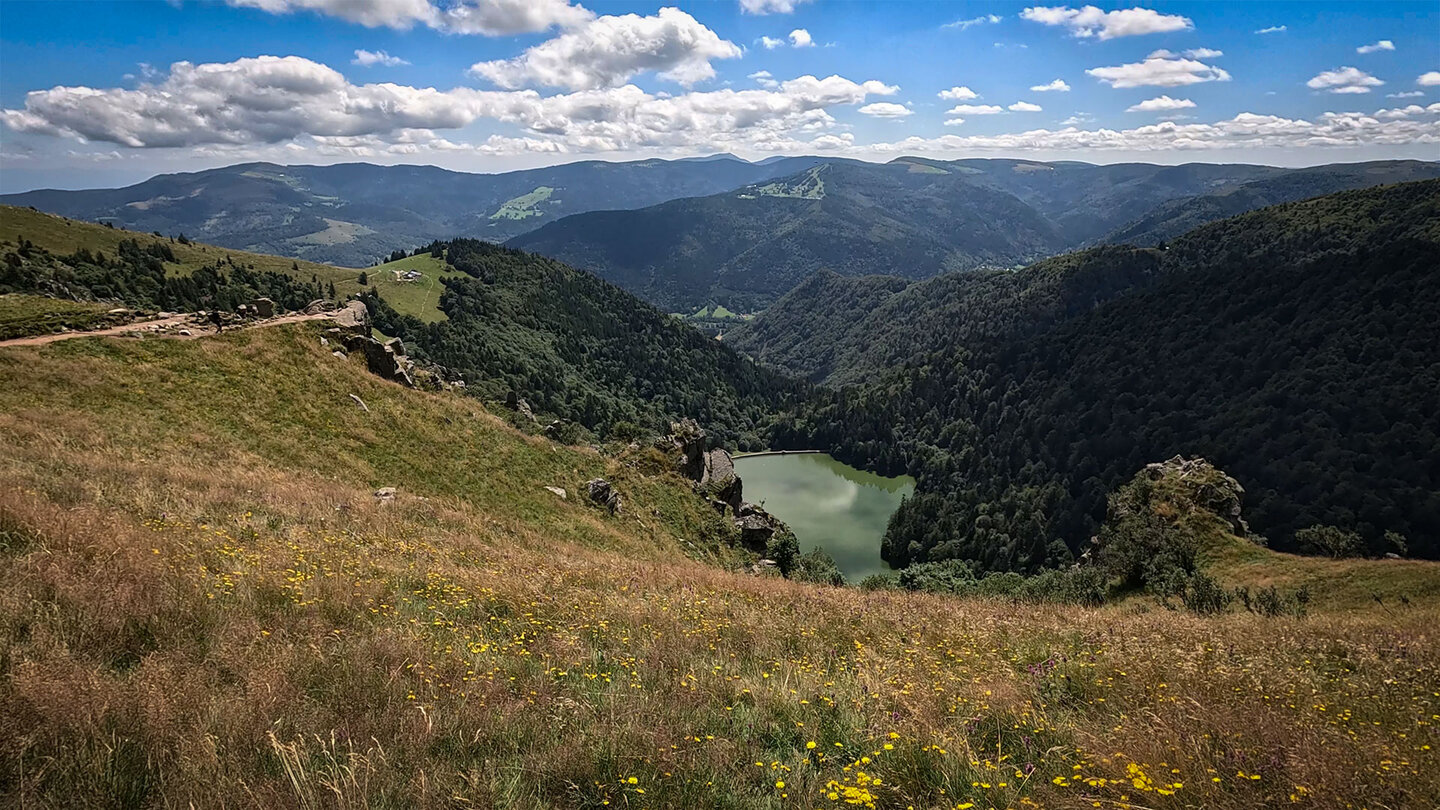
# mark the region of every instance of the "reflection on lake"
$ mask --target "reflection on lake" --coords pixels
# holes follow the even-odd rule
[[[850,467],[825,454],[789,454],[742,457],[735,460],[736,471],[742,480],[745,500],[758,503],[791,527],[803,553],[822,546],[833,558],[850,583],[857,583],[867,575],[891,570],[880,556],[880,544],[890,517],[904,497],[914,493],[914,480],[909,477],[888,478]]]

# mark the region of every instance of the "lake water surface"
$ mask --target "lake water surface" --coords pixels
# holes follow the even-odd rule
[[[913,493],[915,481],[909,477],[888,478],[850,467],[825,454],[797,454],[748,456],[735,459],[736,473],[742,478],[744,499],[759,504],[791,527],[803,553],[822,546],[834,559],[849,581],[856,584],[867,575],[891,570],[880,556],[880,544],[890,517],[904,497]]]

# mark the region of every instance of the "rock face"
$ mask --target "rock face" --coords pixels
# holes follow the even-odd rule
[[[1215,467],[1203,458],[1186,459],[1178,455],[1166,461],[1148,464],[1141,474],[1152,481],[1167,480],[1179,486],[1186,495],[1198,506],[1220,517],[1229,523],[1233,533],[1241,537],[1249,537],[1250,528],[1242,516],[1244,488],[1237,480]]]
[[[396,339],[384,344],[370,337],[356,334],[346,334],[342,340],[346,349],[352,352],[363,352],[369,372],[390,380],[395,381],[412,388],[416,387],[411,372],[412,365],[404,355],[403,345]],[[400,352],[395,352],[396,344],[399,344]]]
[[[693,420],[685,419],[671,425],[670,444],[679,455],[676,466],[678,472],[693,482],[697,492],[708,498],[712,506],[722,515],[731,514],[743,544],[751,550],[763,553],[769,541],[776,533],[786,529],[784,523],[757,505],[745,502],[743,498],[743,482],[736,472],[732,456],[723,448],[707,449],[707,433]]]
[[[772,537],[786,528],[783,522],[755,504],[743,503],[737,512],[736,525],[741,533],[741,542],[750,550],[763,553]]]
[[[525,399],[518,396],[517,392],[512,390],[507,393],[506,402],[506,406],[531,422],[538,422],[532,410]]]
[[[622,507],[622,502],[621,498],[610,482],[602,478],[589,479],[586,484],[588,497],[593,502],[606,508],[613,514],[619,513]]]
[[[334,321],[340,328],[358,335],[369,336],[371,328],[369,313],[364,303],[360,301],[350,301],[334,315]]]

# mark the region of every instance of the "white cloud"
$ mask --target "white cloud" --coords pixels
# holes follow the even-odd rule
[[[399,57],[392,56],[383,50],[373,52],[357,48],[354,52],[353,64],[365,67],[379,65],[390,67],[408,65],[411,63]]]
[[[1001,22],[1002,17],[994,14],[988,14],[969,19],[957,20],[953,22],[942,25],[942,29],[955,29],[964,30],[974,26],[988,23],[993,24]]]
[[[1091,4],[1077,9],[1067,7],[1032,7],[1024,9],[1019,16],[1023,19],[1051,26],[1063,26],[1069,29],[1073,36],[1083,38],[1095,36],[1103,40],[1121,37],[1185,30],[1193,28],[1193,22],[1184,16],[1162,14],[1151,9],[1135,8],[1105,12]]]
[[[934,138],[913,137],[890,143],[879,143],[854,149],[856,154],[977,153],[1011,154],[1034,151],[1135,152],[1173,153],[1179,151],[1194,151],[1326,148],[1366,148],[1422,144],[1440,144],[1440,120],[1403,119],[1387,121],[1356,112],[1339,113],[1326,112],[1313,121],[1247,113],[1212,123],[1180,123],[1167,121],[1126,130],[1065,128],[1058,130],[1037,129],[1025,132],[974,136],[945,135]]]
[[[1022,112],[1038,112],[1042,111],[1042,107],[1035,104],[1023,101],[1018,101],[1008,106],[1009,111]]]
[[[747,78],[753,80],[762,87],[769,88],[774,88],[779,86],[779,82],[775,80],[770,72],[765,70],[762,70],[748,75]]]
[[[1229,81],[1231,77],[1225,70],[1190,59],[1176,57],[1168,51],[1160,50],[1151,54],[1142,62],[1090,69],[1086,73],[1109,84],[1112,88],[1125,88],[1147,86],[1172,87],[1214,81]]]
[[[979,98],[979,95],[966,86],[956,86],[940,92],[936,95],[943,100],[970,100]]]
[[[1416,83],[1421,86],[1440,86],[1440,71],[1430,71],[1417,77]]]
[[[323,14],[370,27],[385,27],[406,30],[418,24],[453,33],[504,36],[545,31],[555,27],[568,28],[580,25],[594,18],[594,14],[581,6],[571,4],[566,0],[459,0],[446,4],[444,9],[431,0],[224,0],[231,6],[254,8],[275,14],[284,14],[307,11]]]
[[[837,76],[802,76],[766,89],[690,92],[666,98],[630,85],[542,97],[534,91],[485,91],[462,87],[445,91],[392,84],[351,84],[335,69],[303,58],[266,56],[213,64],[175,63],[163,81],[134,88],[57,87],[27,94],[24,109],[0,110],[0,120],[11,130],[142,148],[186,147],[234,158],[238,149],[301,142],[330,154],[362,156],[379,151],[392,154],[444,149],[604,152],[699,145],[741,149],[803,148],[838,124],[828,110],[894,94],[899,88],[876,81],[859,83]],[[479,145],[456,144],[434,135],[435,130],[459,130],[481,120],[521,128],[521,140],[491,140]]]
[[[865,105],[858,108],[858,112],[868,116],[880,118],[901,118],[914,114],[912,110],[900,104],[888,102],[878,102]]]
[[[814,43],[810,33],[805,29],[795,29],[790,32],[789,39],[792,46],[796,48],[812,47]]]
[[[1267,34],[1283,32],[1287,30],[1287,25],[1279,25],[1277,26],[1272,26],[1260,29],[1254,31],[1255,34]]]
[[[1396,50],[1395,46],[1391,40],[1380,40],[1372,44],[1358,47],[1356,49],[1357,54],[1368,54],[1383,51],[1392,51]]]
[[[793,13],[799,5],[809,2],[811,0],[740,0],[740,6],[743,13],[762,15],[775,13],[782,14]]]
[[[566,0],[466,0],[449,7],[443,16],[439,28],[456,33],[502,36],[545,31],[555,27],[566,29],[578,27],[594,19],[595,14],[578,5],[572,5]]]
[[[1070,116],[1060,122],[1062,126],[1077,126],[1081,124],[1092,122],[1095,118],[1087,113],[1081,112]]]
[[[1387,94],[1386,98],[1393,98],[1397,99],[1421,97],[1425,96],[1425,91],[1405,91],[1395,93]]]
[[[990,115],[999,114],[1004,111],[1002,107],[995,105],[957,105],[945,113],[952,116],[963,115]]]
[[[1196,59],[1216,58],[1224,55],[1222,51],[1208,48],[1198,48],[1184,51],[1183,55],[1189,58]]]
[[[618,86],[639,73],[652,72],[688,87],[716,75],[711,60],[737,58],[743,53],[737,45],[724,39],[686,13],[674,8],[661,8],[655,16],[624,15],[599,17],[583,26],[532,47],[516,58],[476,63],[469,72],[510,90],[528,85],[545,85],[576,90]]]
[[[1369,93],[1371,88],[1383,85],[1385,82],[1361,70],[1346,66],[1335,70],[1322,72],[1306,82],[1306,86],[1312,89],[1325,91],[1338,94],[1358,94]]]
[[[959,126],[964,124],[966,119],[962,118],[955,118],[951,119],[944,120],[944,126]]]
[[[1165,94],[1161,96],[1143,101],[1127,108],[1127,112],[1143,112],[1170,111],[1197,107],[1193,101],[1186,99],[1174,99]]]
[[[1424,107],[1413,104],[1402,108],[1382,109],[1375,112],[1374,116],[1379,119],[1392,120],[1428,115],[1440,115],[1440,101]]]
[[[787,44],[784,39],[762,36],[760,39],[761,44],[767,49],[773,50]]]
[[[1052,91],[1059,92],[1068,92],[1072,89],[1069,84],[1058,78],[1045,85],[1030,86],[1030,90],[1034,92],[1048,92]]]

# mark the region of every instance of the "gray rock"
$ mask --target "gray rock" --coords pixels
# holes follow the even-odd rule
[[[335,306],[334,302],[324,299],[316,299],[306,305],[303,309],[304,314],[313,315],[334,310]]]
[[[369,413],[368,407],[359,396],[352,393],[349,396],[359,407],[364,413]]]
[[[376,490],[373,495],[377,500],[384,501],[393,501],[396,496],[396,487],[383,487]]]
[[[551,486],[545,486],[544,489],[556,495],[563,500],[568,500],[568,496],[567,492],[564,488]]]
[[[586,482],[588,496],[592,502],[605,507],[613,514],[620,513],[622,506],[622,499],[611,483],[602,478],[595,478]]]
[[[369,313],[364,303],[360,301],[351,301],[336,313],[333,319],[340,328],[361,335],[369,336],[371,330]]]
[[[275,312],[275,306],[272,299],[262,297],[253,300],[251,304],[252,309],[260,318],[269,318],[274,316]]]

